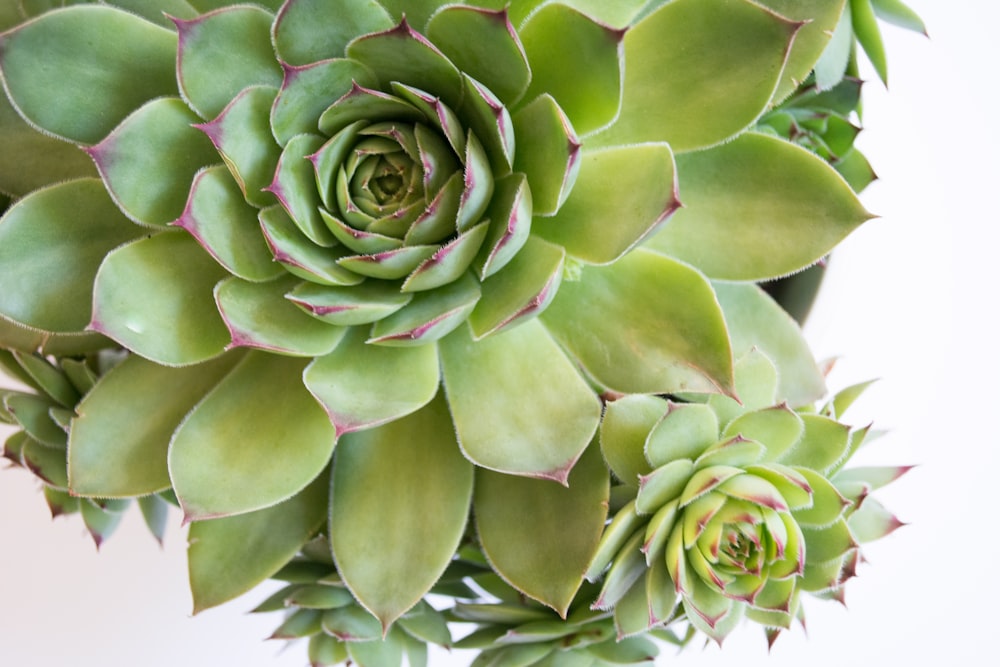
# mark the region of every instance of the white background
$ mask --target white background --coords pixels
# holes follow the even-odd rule
[[[885,661],[894,664],[981,664],[993,633],[998,585],[994,571],[1000,543],[995,516],[998,466],[997,407],[1000,403],[996,324],[1000,171],[996,122],[999,6],[989,0],[911,1],[928,24],[931,40],[888,26],[885,31],[890,60],[890,94],[875,81],[866,86],[865,132],[859,142],[882,178],[862,197],[868,209],[880,215],[849,238],[837,252],[807,333],[819,357],[841,357],[829,384],[835,388],[874,377],[883,378],[852,412],[858,424],[872,420],[893,432],[864,453],[863,462],[920,464],[913,472],[879,495],[909,526],[865,550],[869,562],[848,588],[848,609],[818,601],[808,606],[809,632],[786,633],[768,655],[761,633],[750,627],[740,628],[722,647],[690,648],[677,657],[667,648],[657,664],[727,665],[820,666]],[[0,664],[33,667],[64,665],[302,667],[307,663],[302,645],[281,653],[280,643],[262,641],[279,622],[275,615],[248,617],[244,612],[265,596],[263,590],[192,619],[185,571],[185,539],[176,513],[163,550],[148,536],[135,509],[98,557],[78,517],[50,521],[38,486],[26,472],[0,471]],[[469,656],[439,654],[432,665],[467,665]]]

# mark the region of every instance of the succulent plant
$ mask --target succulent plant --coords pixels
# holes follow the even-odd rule
[[[786,403],[774,403],[777,372],[767,356],[754,349],[737,364],[737,382],[743,402],[716,395],[701,403],[634,395],[609,404],[602,426],[601,447],[621,485],[619,496],[632,497],[610,521],[586,577],[597,581],[610,563],[594,608],[613,609],[622,635],[640,632],[676,617],[679,612],[698,630],[720,642],[744,616],[776,633],[800,616],[799,594],[839,592],[858,562],[860,544],[887,535],[902,524],[866,495],[879,479],[888,482],[904,474],[908,467],[844,470],[845,464],[868,437],[869,428],[855,429],[835,420],[865,388],[863,384],[838,394],[823,412],[790,409]]]
[[[119,351],[107,350],[81,357],[58,357],[51,360],[39,355],[0,349],[0,368],[22,383],[26,390],[0,388],[0,424],[11,424],[16,430],[8,436],[0,451],[4,457],[14,465],[28,470],[42,483],[45,500],[53,517],[79,513],[97,548],[117,529],[124,513],[133,503],[133,498],[81,498],[70,494],[68,471],[68,434],[78,401],[94,386],[100,376],[122,360]],[[147,526],[154,537],[162,543],[170,504],[176,502],[169,489],[159,494],[152,494],[138,498],[137,503]]]
[[[741,613],[772,627],[787,627],[802,589],[836,595],[858,544],[892,523],[865,497],[886,475],[840,477],[839,459],[811,469],[808,459],[861,443],[831,417],[806,412],[825,392],[823,377],[795,322],[756,284],[804,271],[870,216],[855,195],[872,173],[853,146],[860,89],[841,53],[845,24],[864,46],[874,43],[865,7],[903,17],[905,8],[891,0],[557,0],[262,0],[254,4],[212,0],[42,1],[0,8],[0,194],[0,360],[37,393],[6,392],[0,417],[24,429],[5,450],[16,461],[43,445],[54,472],[44,478],[68,504],[117,508],[131,498],[175,498],[190,525],[189,571],[196,612],[232,599],[271,577],[298,577],[260,609],[291,609],[278,637],[308,637],[313,663],[424,664],[424,642],[445,643],[443,619],[480,622],[481,664],[533,650],[531,665],[634,663],[654,654],[640,631],[681,644],[692,636],[664,626],[685,621],[718,640]],[[703,563],[680,531],[649,576],[674,582],[651,595],[635,584],[647,565],[635,543],[648,516],[665,526],[661,505],[685,516],[716,500],[729,506],[706,534],[731,545]],[[669,404],[671,415],[712,415],[714,426],[646,459],[642,419]],[[657,479],[673,479],[688,464],[687,475],[738,470],[698,498],[651,497]],[[805,462],[784,460],[777,444],[742,425],[779,413],[796,424]],[[549,627],[544,633],[504,617],[511,604]],[[431,592],[459,600],[440,614],[424,600]],[[339,615],[365,631],[364,640],[334,627]],[[620,443],[613,434],[624,412],[629,435]],[[736,488],[775,487],[766,500]],[[60,432],[47,444],[32,429]]]

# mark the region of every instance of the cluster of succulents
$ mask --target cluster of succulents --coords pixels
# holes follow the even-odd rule
[[[744,617],[776,633],[802,614],[801,593],[838,597],[865,543],[900,525],[868,492],[900,476],[905,468],[844,469],[868,433],[839,422],[856,388],[817,410],[825,379],[793,318],[793,297],[775,302],[758,283],[801,277],[870,216],[856,196],[875,176],[855,145],[860,99],[853,45],[857,41],[886,78],[876,16],[922,31],[920,21],[897,0],[553,0],[265,0],[53,1],[10,3],[0,9],[0,211],[0,363],[25,388],[0,391],[0,420],[16,427],[2,453],[40,478],[54,515],[78,510],[99,544],[134,498],[159,539],[172,502],[189,522],[189,568],[195,611],[224,603],[274,576],[289,583],[258,610],[290,610],[275,638],[308,638],[312,664],[425,665],[427,643],[480,649],[476,665],[606,665],[648,661],[658,650],[650,637],[683,645],[699,633],[720,641]],[[451,623],[476,623],[473,633],[453,641]]]

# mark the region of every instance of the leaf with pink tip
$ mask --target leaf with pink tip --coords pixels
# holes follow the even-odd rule
[[[847,521],[851,532],[859,542],[866,543],[880,539],[890,534],[905,524],[875,499],[871,497],[867,497],[856,511],[851,514]]]
[[[694,463],[698,467],[722,464],[745,467],[761,461],[765,456],[767,449],[762,443],[753,440],[738,436],[722,440],[708,448]]]
[[[742,618],[744,606],[726,597],[702,581],[700,577],[692,577],[693,587],[681,600],[686,613],[686,617],[693,626],[719,643],[736,627]]]
[[[845,555],[859,546],[845,519],[841,518],[828,527],[815,529],[803,526],[802,531],[805,541],[805,552],[808,563],[813,564],[829,562]]]
[[[269,118],[277,91],[272,86],[249,86],[239,93],[214,120],[197,126],[209,137],[228,167],[247,201],[257,207],[263,207],[274,203],[274,196],[263,190],[271,184],[281,150],[275,142],[269,123]]]
[[[531,14],[519,30],[531,70],[531,81],[525,97],[530,100],[543,93],[552,95],[569,118],[574,128],[583,136],[608,126],[618,115],[621,103],[624,72],[623,30],[615,30],[594,20],[573,8],[562,4],[546,4]]]
[[[444,7],[433,15],[427,25],[426,34],[462,71],[482,82],[501,99],[509,105],[518,101],[526,91],[532,75],[520,38],[508,18],[506,10],[493,11],[477,7],[453,5]]]
[[[796,445],[806,429],[801,417],[785,405],[780,405],[745,413],[731,421],[724,431],[725,436],[740,436],[764,444],[766,448],[766,460],[772,462],[780,459],[782,455]]]
[[[605,409],[600,428],[600,442],[603,455],[609,467],[619,481],[632,487],[637,486],[639,476],[650,473],[653,469],[643,453],[647,437],[652,429],[668,410],[668,404],[661,397],[639,394],[626,396],[607,403]]]
[[[296,495],[318,476],[327,465],[334,448],[336,433],[325,413],[303,386],[301,377],[307,360],[251,351],[188,415],[173,436],[168,453],[168,464],[175,491],[187,519],[198,520],[241,514],[273,506]]]
[[[597,381],[614,390],[629,393],[670,393],[693,391],[733,393],[733,368],[729,340],[722,314],[711,287],[701,274],[687,266],[651,252],[637,249],[607,267],[586,267],[579,281],[563,282],[553,302],[541,317],[551,332]]]
[[[389,29],[394,25],[392,19],[377,0],[292,0],[284,3],[273,25],[274,48],[281,60],[292,65],[305,65],[327,59],[343,57],[346,45],[358,36]]]
[[[373,122],[394,120],[409,123],[425,121],[426,119],[420,111],[408,102],[396,96],[385,93],[373,88],[363,87],[355,81],[352,88],[328,107],[319,117],[319,130],[328,136],[334,136],[346,128],[359,121]]]
[[[479,250],[489,230],[490,221],[485,221],[460,234],[439,248],[429,257],[420,263],[405,280],[400,288],[402,292],[413,292],[433,289],[449,283],[457,279],[466,272]]]
[[[267,189],[276,196],[283,207],[305,236],[318,245],[330,248],[335,242],[334,236],[324,222],[319,212],[321,204],[320,196],[317,191],[313,167],[307,157],[314,154],[323,144],[323,136],[308,134],[302,134],[295,137],[287,143],[281,155],[273,181]]]
[[[173,33],[125,11],[106,6],[83,5],[55,10],[6,32],[0,40],[0,73],[15,108],[34,126],[73,142],[87,144],[97,143],[132,111],[148,100],[177,93],[174,67],[177,39]],[[52,104],[53,95],[60,101]]]
[[[219,9],[190,20],[175,19],[179,38],[177,61],[177,75],[182,94],[203,119],[215,118],[241,90],[249,86],[262,84],[276,88],[282,84],[282,73],[271,46],[269,37],[273,14],[259,7],[247,6],[235,6]]]
[[[117,248],[106,256],[95,278],[93,317],[89,328],[108,336],[133,352],[163,365],[184,365],[204,361],[220,354],[231,339],[212,298],[213,287],[228,273],[184,230],[168,230]]]
[[[674,0],[644,17],[625,34],[624,47],[626,64],[621,112],[614,124],[593,139],[601,145],[609,146],[654,141],[667,141],[678,153],[704,148],[725,141],[753,123],[766,109],[776,89],[795,34],[801,24],[787,20],[756,4],[737,0]]]
[[[230,332],[232,340],[230,347],[248,347],[297,356],[311,357],[328,353],[338,344],[345,332],[344,328],[327,323],[309,315],[285,297],[300,282],[290,276],[268,282],[252,284],[237,277],[231,277],[219,283],[214,292],[219,310]]]
[[[709,447],[719,440],[719,423],[715,412],[707,405],[695,403],[680,403],[668,402],[663,406],[667,409],[660,415],[660,419],[650,427],[643,447],[646,458],[652,466],[658,467],[678,459],[696,459]]]
[[[843,460],[850,446],[850,427],[823,416],[810,414],[806,414],[801,417],[806,430],[796,445],[777,458],[780,463],[791,466],[800,466],[812,469],[822,473],[826,472]]]
[[[440,248],[435,245],[415,245],[397,248],[369,255],[350,255],[340,258],[337,263],[342,267],[362,276],[384,280],[397,280],[405,278],[413,272],[425,261],[433,257]]]
[[[345,255],[344,248],[334,249],[315,245],[305,236],[283,207],[276,205],[260,211],[258,217],[264,238],[275,260],[283,265],[289,272],[310,282],[322,285],[357,285],[363,281],[363,277],[339,266],[336,261]]]
[[[375,323],[368,342],[385,345],[423,345],[443,338],[464,323],[480,298],[481,292],[479,284],[471,274],[467,273],[455,281],[431,291],[415,293],[412,301],[401,309]]]
[[[164,225],[181,215],[195,173],[204,166],[218,162],[219,157],[207,139],[191,127],[199,120],[180,98],[159,98],[148,103],[129,116],[106,139],[86,151],[94,160],[109,191],[125,213],[135,220],[150,225]],[[155,172],[158,178],[148,177]]]
[[[773,136],[748,133],[728,143],[711,149],[678,157],[678,170],[685,206],[666,227],[650,239],[648,247],[693,264],[714,279],[743,281],[775,278],[795,272],[815,263],[858,226],[872,217],[864,208],[851,188],[831,166],[805,149]]]
[[[104,257],[116,247],[143,234],[145,230],[131,223],[115,205],[98,179],[93,178],[67,182],[44,188],[19,200],[7,210],[0,220],[0,313],[7,318],[42,331],[55,332],[82,331],[91,318],[91,295],[94,279]],[[6,343],[9,337],[0,333]]]
[[[689,481],[694,471],[694,463],[689,459],[677,459],[657,468],[648,474],[640,477],[638,494],[636,500],[636,508],[638,512],[647,514],[656,512],[665,505],[678,499]]]
[[[331,491],[330,539],[339,574],[360,603],[380,620],[384,631],[401,615],[414,606],[430,589],[449,565],[465,530],[473,488],[473,466],[460,455],[444,395],[440,396],[417,412],[373,429],[347,434],[340,441],[335,458]],[[344,508],[359,508],[364,511],[349,511]]]
[[[777,488],[787,503],[790,509],[794,511],[811,507],[813,503],[812,494],[812,488],[803,473],[795,469],[772,462],[746,466],[747,472],[768,481]]]
[[[845,4],[842,0],[762,0],[760,4],[773,10],[785,18],[806,22],[796,33],[775,97],[776,102],[782,100],[794,91],[806,78],[830,43]],[[842,67],[838,75],[843,73]]]
[[[717,492],[767,508],[781,512],[789,510],[787,504],[776,487],[763,478],[752,475],[746,474],[735,476],[726,480],[717,487]]]
[[[68,464],[71,487],[77,496],[117,497],[141,496],[165,490],[171,486],[167,465],[167,450],[172,434],[184,417],[207,392],[232,369],[241,354],[235,352],[204,363],[178,368],[160,366],[133,354],[101,378],[76,409],[77,415],[70,430]],[[144,415],[140,421],[134,417],[139,414]]]
[[[477,470],[473,508],[478,533],[485,554],[493,568],[509,583],[522,593],[545,604],[564,616],[583,580],[583,574],[592,558],[604,527],[609,485],[605,467],[595,443],[585,451],[569,476],[566,488],[548,479],[534,479],[494,472],[481,468]]]
[[[319,285],[307,282],[302,283],[287,294],[287,298],[314,317],[325,322],[341,326],[352,326],[373,323],[391,315],[407,305],[412,299],[412,295],[400,292],[397,283],[382,281],[367,281],[361,284],[347,287]]]
[[[357,38],[346,46],[345,52],[348,57],[368,66],[378,76],[381,87],[386,87],[393,81],[412,86],[438,96],[454,109],[462,99],[463,93],[462,76],[454,64],[421,34],[412,29],[405,18],[395,27],[381,32],[368,34]]]
[[[188,537],[188,569],[195,614],[228,601],[252,589],[275,573],[295,555],[323,523],[326,517],[329,482],[327,475],[322,475],[293,497],[272,507],[237,516],[193,522]]]
[[[797,472],[803,476],[812,490],[812,503],[810,507],[795,510],[792,517],[804,528],[820,528],[829,526],[842,517],[847,509],[852,504],[838,490],[833,484],[822,475],[813,470],[806,468],[798,468]]]
[[[463,327],[440,343],[444,383],[463,452],[478,465],[496,471],[565,482],[574,464],[594,435],[602,407],[593,392],[539,321],[533,320],[506,332],[475,342]],[[537,381],[540,376],[547,379],[542,384]]]
[[[488,278],[499,271],[511,261],[526,243],[530,235],[533,210],[530,187],[524,174],[515,173],[495,181],[494,195],[485,213],[486,219],[490,221],[489,233],[475,262],[477,272],[482,279]]]
[[[324,408],[340,435],[380,425],[398,419],[419,409],[431,401],[437,393],[440,373],[436,346],[402,347],[377,346],[366,343],[367,331],[362,327],[353,327],[332,351],[315,359],[307,368],[303,378],[306,386]]]
[[[367,68],[352,60],[341,58],[334,58],[300,66],[285,65],[283,84],[271,112],[271,128],[278,143],[283,146],[297,134],[317,131],[320,118],[332,100],[337,99],[349,92],[355,83],[361,86],[370,88],[376,85],[375,77]],[[329,36],[330,25],[323,25],[324,35]],[[316,93],[323,90],[323,94]]]
[[[910,471],[914,466],[874,466],[872,467],[858,467],[840,471],[833,478],[833,482],[838,485],[845,483],[852,483],[861,482],[866,484],[870,490],[881,488],[891,483]]]
[[[497,178],[510,174],[515,158],[515,134],[510,114],[499,98],[477,81],[468,75],[463,73],[465,96],[461,110],[470,130],[482,143],[490,162],[490,167]]]
[[[514,168],[526,174],[531,188],[534,212],[540,215],[553,215],[559,210],[574,187],[581,165],[580,149],[581,145],[569,120],[552,96],[546,93],[539,96],[516,112],[513,118],[517,149]]]
[[[261,282],[273,279],[285,273],[275,261],[259,231],[258,210],[245,201],[238,185],[228,170],[222,165],[206,168],[199,172],[192,183],[188,200],[183,212],[175,224],[191,233],[214,258],[231,273],[248,281]]]

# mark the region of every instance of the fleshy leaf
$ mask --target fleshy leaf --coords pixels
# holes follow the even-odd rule
[[[295,496],[275,506],[238,516],[194,522],[189,530],[188,565],[195,614],[228,601],[250,590],[276,572],[290,560],[324,522],[327,508],[328,478],[322,475]]]
[[[457,107],[463,96],[463,83],[461,75],[453,63],[422,35],[412,29],[405,18],[397,26],[382,32],[362,36],[347,45],[345,55],[369,67],[375,73],[384,88],[394,81],[415,87],[440,97],[448,106]]]
[[[579,281],[563,283],[554,301],[541,317],[551,332],[599,382],[614,390],[629,393],[674,393],[682,391],[732,392],[733,370],[729,341],[721,311],[710,286],[701,274],[687,266],[651,252],[638,248],[610,266],[585,268]]]
[[[272,206],[259,212],[259,219],[265,240],[276,261],[281,263],[290,273],[320,285],[358,285],[364,278],[340,266],[336,261],[343,256],[343,252],[314,244],[301,230],[282,206]]]
[[[349,92],[355,83],[369,88],[377,84],[373,74],[359,63],[348,59],[338,58],[297,67],[285,66],[284,81],[271,113],[271,127],[277,141],[283,146],[296,134],[316,131],[320,117],[333,99],[338,99]],[[328,36],[330,25],[323,25],[324,38]]]
[[[496,181],[494,195],[486,211],[486,218],[491,221],[488,235],[475,263],[480,277],[486,279],[500,270],[512,260],[527,241],[531,230],[533,206],[530,188],[525,176],[519,173],[515,173]]]
[[[775,137],[749,133],[723,146],[678,157],[678,169],[685,206],[666,227],[649,240],[648,247],[693,264],[713,278],[727,280],[762,280],[786,275],[806,267],[824,256],[850,232],[870,217],[848,185],[835,170],[807,150]]]
[[[527,88],[532,75],[520,40],[509,20],[505,11],[491,11],[477,7],[453,5],[444,7],[432,16],[427,25],[426,33],[430,40],[457,65],[459,69],[485,85],[509,105],[520,99]]]
[[[344,329],[312,317],[287,299],[286,294],[299,282],[289,276],[266,283],[252,283],[233,277],[220,282],[215,291],[216,301],[232,337],[231,347],[249,347],[298,356],[309,357],[326,354],[334,348],[344,335]]]
[[[444,383],[462,450],[477,465],[496,471],[566,482],[570,470],[591,439],[598,425],[601,407],[597,398],[539,321],[533,320],[511,330],[474,343],[465,327],[460,329],[440,343]],[[544,383],[537,382],[538,377],[546,378]]]
[[[325,467],[333,450],[336,438],[335,430],[322,409],[307,392],[300,379],[307,361],[273,354],[251,352],[190,413],[176,432],[170,446],[168,461],[172,481],[186,518],[197,520],[221,517],[266,508],[288,499],[306,487]]]
[[[177,93],[174,63],[177,39],[172,32],[127,12],[110,7],[89,4],[52,11],[5,34],[0,39],[0,68],[6,88],[16,108],[30,123],[67,140],[92,145],[99,141],[130,113],[149,99]]]
[[[186,231],[170,230],[125,245],[108,254],[98,271],[94,286],[94,311],[90,328],[106,335],[138,354],[164,365],[182,365],[206,360],[219,354],[231,339],[212,299],[212,287],[227,274]]]
[[[794,91],[806,78],[829,43],[837,25],[845,4],[845,0],[761,0],[760,4],[773,10],[783,17],[796,21],[801,21],[805,24],[797,31],[775,96],[775,100],[782,100]],[[838,75],[842,75],[844,70],[842,66]]]
[[[0,163],[0,192],[16,198],[47,185],[77,178],[97,176],[93,162],[75,146],[37,131],[31,127],[18,115],[5,95],[0,95],[0,155],[17,156],[17,160],[5,160]]]
[[[530,15],[519,31],[531,70],[531,82],[525,97],[532,100],[543,92],[552,95],[566,114],[577,132],[584,136],[608,125],[617,117],[620,107],[624,64],[622,42],[624,31],[616,30],[593,20],[585,14],[560,3],[548,3]]]
[[[326,247],[333,245],[335,241],[331,232],[324,222],[319,212],[321,201],[315,185],[315,178],[312,165],[307,158],[318,150],[324,141],[321,136],[309,134],[298,135],[288,142],[280,158],[274,180],[267,189],[277,196],[282,206],[300,229],[313,243]]]
[[[468,273],[454,282],[431,291],[416,293],[410,303],[394,313],[376,322],[372,328],[370,342],[385,345],[420,345],[439,340],[454,330],[464,322],[480,298],[481,292],[479,283]]]
[[[422,598],[446,569],[464,532],[472,492],[473,466],[459,454],[445,399],[441,396],[417,412],[377,428],[346,435],[341,439],[335,459],[331,495],[330,536],[338,571],[357,599],[381,621],[384,630]],[[343,508],[363,508],[363,511],[347,511]]]
[[[291,65],[305,65],[327,59],[342,57],[348,43],[359,36],[392,28],[393,20],[377,0],[292,0],[283,5],[274,24],[273,33],[274,47],[280,59]]]
[[[778,401],[786,401],[793,407],[809,404],[821,399],[826,392],[825,382],[800,328],[759,286],[748,284],[717,282],[713,286],[726,318],[734,353],[739,358],[754,348],[765,354],[774,364],[778,371]]]
[[[177,60],[178,80],[183,96],[203,118],[210,119],[218,116],[235,96],[247,86],[262,84],[278,88],[282,81],[282,72],[274,56],[269,36],[273,16],[261,7],[233,6],[211,12],[189,21],[175,19],[179,36]]]
[[[565,204],[552,218],[536,220],[534,229],[544,238],[565,247],[569,254],[587,263],[606,264],[615,261],[643,240],[679,208],[673,156],[667,144],[643,144],[582,153],[578,180]]]
[[[189,411],[233,366],[240,355],[226,355],[205,363],[179,368],[160,366],[133,354],[102,377],[95,387],[77,407],[70,434],[68,462],[71,488],[75,494],[85,496],[116,497],[140,496],[165,490],[171,485],[167,467],[167,449],[174,430]]]
[[[258,207],[263,207],[275,203],[273,195],[262,191],[271,183],[281,150],[274,140],[269,122],[271,110],[277,91],[270,86],[250,86],[239,93],[214,120],[197,126],[209,137],[222,157],[247,201]]]
[[[714,411],[707,405],[694,403],[690,404],[672,402],[667,404],[668,409],[665,414],[661,412],[662,418],[648,432],[648,437],[645,441],[645,455],[651,465],[658,467],[678,459],[695,459],[719,439],[719,421]]]
[[[531,189],[534,212],[539,215],[551,215],[557,212],[574,186],[580,167],[580,142],[569,120],[553,98],[547,94],[542,94],[516,112],[513,119],[517,149],[515,160],[515,169],[526,174]]]
[[[652,469],[644,453],[644,448],[648,434],[667,411],[669,405],[660,397],[638,394],[627,396],[607,403],[600,427],[600,443],[606,462],[618,479],[623,483],[634,487],[638,485],[639,476],[648,474]]]
[[[800,24],[788,21],[758,5],[742,0],[674,0],[642,19],[627,32],[624,39],[626,67],[621,113],[615,123],[593,139],[602,145],[620,145],[651,141],[666,141],[679,153],[717,144],[745,129],[765,110],[775,91],[794,35]]]
[[[374,427],[410,414],[430,402],[437,392],[439,381],[438,356],[436,346],[398,347],[371,345],[366,343],[367,333],[363,327],[354,327],[331,353],[316,359],[307,367],[304,376],[305,385],[326,410],[339,435],[353,431]]]
[[[159,98],[148,103],[129,116],[105,139],[87,151],[94,160],[109,191],[125,213],[135,220],[149,225],[163,225],[176,219],[183,210],[194,175],[201,167],[218,162],[218,155],[206,138],[190,126],[200,120],[180,98]]]
[[[509,583],[524,594],[551,607],[564,616],[583,579],[583,575],[594,554],[604,526],[608,493],[608,477],[595,442],[581,457],[568,478],[568,489],[551,481],[502,474],[480,468],[477,473],[473,508],[478,532],[485,554],[493,568]]]
[[[823,416],[810,414],[802,415],[802,420],[805,426],[805,432],[796,445],[784,453],[778,460],[785,465],[806,467],[823,473],[841,462],[848,451],[850,443],[850,427]]]
[[[44,331],[65,332],[82,331],[91,318],[91,291],[101,260],[114,248],[143,234],[144,230],[130,222],[114,204],[98,179],[80,179],[42,189],[18,201],[0,219],[0,313],[13,320]]]
[[[259,282],[270,280],[284,273],[280,265],[276,263],[261,235],[257,209],[246,203],[240,189],[227,169],[220,165],[202,170],[195,178],[190,188],[190,196],[182,214],[175,224],[191,233],[214,258],[231,273],[248,281]]]
[[[302,283],[287,294],[287,298],[314,317],[325,322],[342,326],[352,326],[372,323],[390,315],[408,304],[412,299],[412,295],[401,293],[396,283],[381,281],[369,281],[362,284],[347,287],[316,285],[308,282]]]
[[[849,528],[858,541],[864,543],[880,539],[886,536],[904,525],[901,521],[874,498],[868,496],[858,509],[847,519]]]

